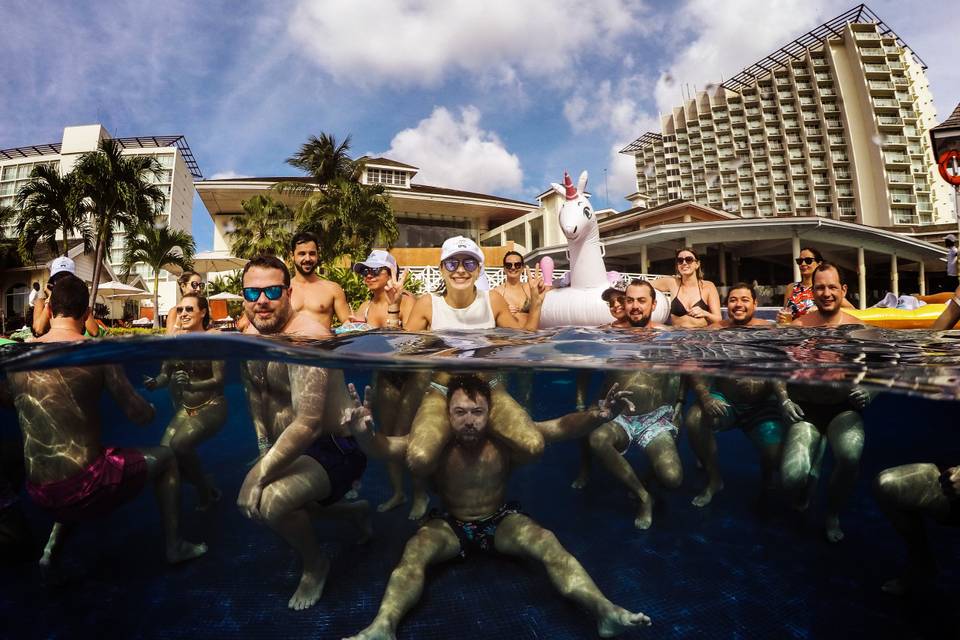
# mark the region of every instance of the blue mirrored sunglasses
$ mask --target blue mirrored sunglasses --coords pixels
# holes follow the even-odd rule
[[[286,287],[282,285],[274,285],[266,287],[244,287],[242,293],[245,300],[252,303],[257,301],[260,297],[261,293],[270,301],[275,301],[281,298],[283,292]]]

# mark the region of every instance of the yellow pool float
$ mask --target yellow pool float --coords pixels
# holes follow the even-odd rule
[[[891,329],[928,329],[946,308],[946,304],[928,304],[915,310],[894,309],[886,308],[869,308],[864,310],[850,309],[844,309],[844,312],[858,318],[868,325]]]

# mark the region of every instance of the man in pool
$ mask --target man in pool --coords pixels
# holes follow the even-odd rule
[[[303,610],[315,604],[321,597],[330,564],[319,548],[310,519],[311,514],[348,518],[361,530],[361,541],[370,536],[369,507],[365,501],[346,503],[340,501],[365,469],[366,459],[340,419],[349,403],[342,371],[270,361],[248,361],[241,370],[261,456],[244,479],[237,501],[241,510],[248,518],[265,523],[295,549],[302,562],[303,569],[298,588],[287,604],[293,610]],[[294,312],[291,302],[290,274],[283,262],[273,256],[261,256],[247,263],[243,273],[244,314],[258,334],[320,338],[329,335],[329,330],[305,314]]]
[[[364,449],[374,456],[408,460],[412,467],[426,467],[435,489],[442,499],[445,511],[433,510],[406,546],[400,564],[394,569],[374,622],[354,638],[359,639],[392,639],[403,616],[414,606],[422,592],[426,567],[461,556],[494,551],[509,555],[529,557],[543,563],[552,582],[561,592],[589,610],[596,617],[599,636],[612,637],[634,627],[650,625],[650,619],[642,613],[632,613],[612,603],[601,592],[579,562],[561,546],[554,534],[520,511],[520,505],[504,501],[513,466],[530,461],[542,453],[545,442],[577,436],[616,416],[625,407],[630,407],[628,395],[613,385],[597,409],[574,413],[555,420],[536,423],[491,422],[491,387],[475,375],[453,377],[447,387],[448,420],[431,432],[392,438],[373,432],[368,387],[363,404],[352,385],[353,406],[342,417]]]
[[[637,328],[664,328],[663,326],[652,321],[652,314],[656,306],[656,291],[649,281],[634,278],[628,285],[624,293],[624,305],[627,321],[630,327]]]
[[[874,485],[875,493],[882,510],[907,545],[909,559],[907,569],[900,577],[889,580],[882,587],[883,591],[895,595],[901,595],[912,589],[922,588],[931,582],[936,574],[935,554],[930,549],[923,519],[928,518],[947,526],[960,526],[960,465],[924,463],[904,465],[884,470],[877,477]],[[960,458],[953,456],[952,461],[957,462]]]
[[[74,523],[100,518],[136,496],[149,481],[153,484],[161,512],[167,562],[175,563],[198,557],[207,551],[206,545],[189,543],[179,536],[179,511],[180,479],[174,454],[168,447],[132,448],[104,447],[101,442],[100,401],[103,390],[107,390],[132,422],[145,425],[154,418],[155,408],[135,391],[119,366],[100,365],[11,373],[9,380],[24,437],[24,454],[27,471],[27,491],[33,501],[54,517],[55,523],[41,561],[41,567],[50,568],[58,556],[57,551]],[[50,330],[38,341],[54,343],[84,340],[84,323],[88,314],[89,293],[85,282],[71,274],[57,280],[52,292]]]
[[[685,422],[691,447],[703,465],[708,479],[706,487],[692,501],[693,506],[704,507],[710,503],[714,495],[723,489],[723,482],[719,467],[715,433],[738,428],[744,432],[760,452],[762,485],[768,492],[772,487],[774,474],[779,468],[783,441],[786,428],[781,415],[781,405],[789,400],[784,383],[766,379],[748,378],[716,378],[713,382],[700,376],[690,376],[690,385],[697,399],[687,413]]]
[[[300,232],[295,234],[291,242],[292,259],[296,272],[292,281],[291,303],[294,311],[304,314],[328,329],[331,329],[334,314],[341,323],[348,322],[351,314],[351,310],[343,290],[338,284],[319,277],[316,272],[319,262],[318,252],[319,240],[315,234],[308,232]]]
[[[728,318],[709,326],[711,328],[764,327],[772,327],[774,323],[754,317],[756,310],[756,290],[749,284],[741,282],[732,286],[728,293],[726,302],[728,314]]]
[[[842,305],[847,293],[847,286],[838,267],[830,262],[824,261],[818,266],[813,275],[813,293],[816,309],[800,317],[792,322],[790,326],[807,327],[831,327],[843,325],[864,325],[861,320],[843,311]]]

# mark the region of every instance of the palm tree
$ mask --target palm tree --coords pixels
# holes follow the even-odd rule
[[[166,199],[165,193],[155,182],[159,181],[163,170],[156,157],[143,155],[123,156],[121,144],[112,139],[101,140],[100,150],[83,154],[78,160],[76,167],[91,217],[95,242],[95,263],[91,296],[91,307],[95,302],[105,254],[112,244],[115,233],[125,229],[129,230],[153,226],[156,216],[162,212]]]
[[[17,262],[19,257],[16,250],[18,244],[12,236],[8,237],[7,231],[9,226],[14,223],[18,211],[14,207],[4,206],[0,206],[0,269],[7,268],[14,266],[21,266],[12,264],[13,262]]]
[[[302,170],[314,178],[317,186],[322,186],[339,179],[348,179],[355,173],[356,163],[348,154],[351,138],[349,134],[339,146],[333,135],[321,132],[319,137],[310,136],[307,142],[301,146],[300,150],[285,161],[289,164]]]
[[[293,220],[293,214],[288,206],[265,195],[257,195],[241,203],[245,214],[234,218],[234,230],[226,232],[231,242],[231,252],[237,257],[251,259],[262,254],[284,256],[288,248]]]
[[[39,165],[33,169],[30,179],[18,191],[15,201],[19,211],[16,216],[16,229],[19,236],[20,252],[25,260],[30,260],[38,244],[45,243],[53,255],[66,255],[69,249],[69,238],[78,237],[82,240],[85,252],[90,250],[91,235],[79,177],[74,171],[62,177],[58,168],[50,165]],[[57,242],[57,233],[62,234],[62,251]]]
[[[298,229],[312,231],[325,240],[319,250],[319,262],[329,264],[341,256],[349,255],[356,259],[365,256],[375,246],[391,246],[400,233],[383,185],[365,185],[352,180],[339,179],[326,186],[324,191],[314,193],[304,201],[298,211],[297,219]]]
[[[174,267],[180,270],[188,270],[192,268],[192,262],[196,247],[193,237],[184,231],[171,229],[164,225],[156,227],[152,222],[135,228],[127,238],[123,258],[122,277],[127,278],[136,263],[146,263],[154,272],[153,282],[154,328],[159,327],[159,309],[158,305],[159,293],[159,276],[161,268]]]

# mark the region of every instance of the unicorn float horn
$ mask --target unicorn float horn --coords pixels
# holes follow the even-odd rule
[[[550,256],[546,256],[540,260],[539,266],[545,286],[552,286],[553,281],[554,261]]]

